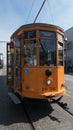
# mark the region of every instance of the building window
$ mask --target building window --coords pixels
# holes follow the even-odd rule
[[[67,51],[68,50],[72,50],[73,49],[72,44],[72,42],[68,42],[66,46]]]

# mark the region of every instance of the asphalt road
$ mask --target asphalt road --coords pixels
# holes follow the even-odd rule
[[[6,84],[6,70],[5,68],[1,70],[0,71],[0,130],[31,130],[30,126],[25,113],[23,108],[22,104],[17,104],[17,105],[13,103],[11,99],[8,94],[9,90],[7,85]]]
[[[60,101],[60,103],[64,105],[65,103],[64,109],[70,113],[71,113],[72,116],[73,114],[73,75],[65,75],[65,81],[66,93]]]
[[[73,75],[65,75],[65,84],[67,91],[68,92],[69,92],[73,93]]]

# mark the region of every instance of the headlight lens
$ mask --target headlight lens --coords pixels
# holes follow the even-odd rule
[[[52,81],[48,79],[47,82],[48,85],[50,85]]]

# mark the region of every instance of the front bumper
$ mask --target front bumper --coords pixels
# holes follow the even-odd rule
[[[65,88],[62,88],[61,90],[53,92],[48,92],[41,95],[44,96],[46,98],[50,98],[63,96],[66,92]]]

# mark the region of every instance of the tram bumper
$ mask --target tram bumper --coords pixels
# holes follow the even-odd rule
[[[52,98],[59,97],[63,96],[66,92],[65,88],[62,88],[61,90],[53,92],[46,92],[41,95],[44,96],[46,98]]]

